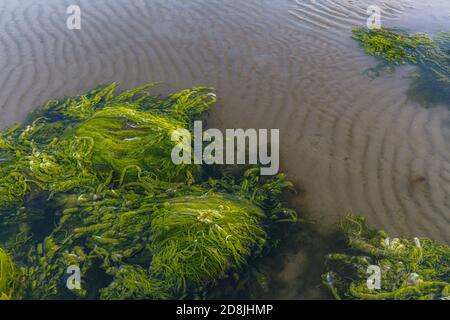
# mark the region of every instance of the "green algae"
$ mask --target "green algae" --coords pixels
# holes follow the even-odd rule
[[[374,78],[379,76],[384,71],[393,71],[397,65],[413,65],[417,67],[417,71],[411,78],[411,86],[407,93],[408,97],[426,106],[443,105],[450,105],[450,37],[448,32],[443,32],[436,34],[433,38],[424,33],[419,33],[412,35],[406,32],[398,30],[381,28],[368,30],[368,29],[357,28],[353,30],[353,38],[361,43],[366,53],[377,58],[382,61],[377,67],[369,69],[369,75]]]
[[[421,53],[429,49],[433,46],[433,41],[428,35],[421,33],[410,35],[406,33],[389,30],[383,28],[366,30],[367,29],[356,28],[358,29],[353,29],[353,38],[359,41],[364,48],[367,54],[378,57],[395,64],[404,64],[411,63],[415,64],[419,62],[421,58]]]
[[[54,198],[62,213],[58,224],[49,237],[45,238],[42,251],[32,247],[27,257],[33,257],[28,261],[33,298],[57,296],[62,289],[59,284],[66,267],[72,264],[79,265],[84,274],[88,274],[98,261],[99,267],[105,274],[113,277],[113,287],[123,287],[126,282],[115,279],[115,274],[123,275],[122,267],[138,265],[149,274],[148,281],[165,284],[164,291],[158,286],[147,286],[160,291],[139,298],[162,297],[176,298],[195,295],[204,287],[225,276],[228,271],[239,269],[252,254],[257,254],[267,240],[264,221],[281,221],[287,218],[286,213],[279,214],[280,202],[271,203],[265,199],[257,204],[241,196],[229,186],[215,186],[212,180],[193,186],[180,183],[169,184],[155,180],[142,181],[138,184],[129,184],[118,189],[108,190],[94,194],[85,194],[75,197],[67,194]],[[251,175],[247,174],[248,180],[238,181],[238,185],[244,185],[255,194],[257,189],[267,187],[276,180],[271,179],[260,185],[247,183],[257,171],[253,170]],[[107,293],[102,293],[102,297],[113,297],[110,286]],[[281,179],[270,191],[283,187]],[[78,292],[82,296],[86,296],[87,292]]]
[[[199,119],[215,100],[210,88],[193,88],[163,97],[149,94],[150,85],[116,94],[115,84],[94,89],[85,95],[51,102],[30,116],[26,122],[0,134],[0,241],[10,254],[0,250],[0,293],[2,298],[48,299],[69,298],[106,299],[159,299],[208,298],[222,281],[234,278],[239,285],[263,288],[268,280],[252,263],[276,245],[275,230],[283,226],[282,222],[299,222],[296,212],[285,207],[282,195],[292,186],[282,173],[273,177],[260,176],[258,167],[237,168],[221,166],[173,165],[169,159],[173,143],[170,138],[171,132],[180,127],[192,130],[193,119]],[[369,230],[360,218],[350,217],[342,223],[345,245],[343,252],[330,255],[327,260],[328,273],[323,276],[324,283],[337,299],[436,299],[449,297],[450,249],[427,239],[414,240],[398,239],[388,240],[386,232]],[[382,270],[382,290],[373,292],[366,287],[368,265],[379,265]],[[68,290],[66,286],[67,268],[74,265],[81,268],[81,289]]]
[[[165,300],[170,298],[170,296],[167,292],[168,285],[165,281],[155,278],[146,270],[140,266],[126,265],[114,272],[114,281],[107,287],[101,290],[101,298],[108,300],[152,299],[157,300]]]
[[[0,248],[0,300],[8,300],[13,298],[14,293],[18,278],[18,272],[11,258],[6,251]]]
[[[429,239],[390,239],[384,231],[368,229],[362,217],[349,216],[341,222],[341,229],[344,236],[345,246],[343,252],[335,253],[328,255],[326,263],[328,272],[323,275],[323,283],[336,299],[377,300],[417,300],[448,299],[450,295],[450,247],[439,244]],[[368,270],[369,266],[379,266],[381,274],[381,288],[369,289],[367,282],[369,275]]]
[[[183,172],[186,168],[175,166],[166,152],[174,147],[169,135],[178,128],[183,128],[187,124],[175,120],[169,116],[157,115],[148,112],[136,110],[128,105],[117,105],[108,107],[98,111],[90,118],[77,126],[74,130],[74,135],[88,139],[92,146],[92,156],[91,160],[94,166],[107,166],[107,169],[122,173],[127,167],[136,166],[144,170],[154,171],[159,177],[169,181],[178,178],[184,179]]]
[[[51,102],[29,116],[26,122],[0,134],[0,241],[10,249],[16,262],[22,266],[24,275],[19,290],[25,299],[50,299],[68,297],[114,299],[155,299],[204,297],[217,281],[245,267],[249,258],[259,254],[271,241],[269,234],[274,222],[297,221],[297,214],[283,205],[282,197],[284,190],[292,187],[282,174],[272,177],[260,177],[258,167],[237,169],[221,168],[203,168],[198,165],[174,165],[171,160],[171,152],[175,142],[171,141],[172,131],[182,128],[192,131],[192,125],[216,100],[211,88],[196,87],[165,96],[151,95],[148,90],[153,84],[116,94],[116,84],[100,87],[80,96]],[[65,284],[67,267],[74,265],[81,269],[81,289],[68,290]]]
[[[249,202],[238,198],[234,199],[217,194],[207,196],[185,197],[177,197],[166,202],[163,210],[157,211],[152,222],[152,233],[151,241],[155,244],[153,251],[152,271],[170,277],[178,288],[185,288],[188,281],[199,285],[223,276],[226,270],[243,264],[252,251],[264,246],[266,237],[259,220],[265,216],[260,209]]]

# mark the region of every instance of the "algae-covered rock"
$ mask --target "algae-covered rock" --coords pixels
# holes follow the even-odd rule
[[[329,271],[323,275],[323,282],[329,289],[336,299],[346,299],[401,300],[412,299],[416,300],[445,299],[450,298],[450,247],[440,244],[428,239],[402,239],[396,238],[392,239],[383,231],[369,230],[361,217],[350,216],[343,220],[341,227],[346,245],[343,252],[335,253],[328,256],[326,264]],[[369,277],[379,270],[379,288],[376,284],[375,278]]]

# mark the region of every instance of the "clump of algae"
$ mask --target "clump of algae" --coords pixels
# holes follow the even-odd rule
[[[385,59],[385,60],[396,64],[419,63],[423,57],[423,53],[430,49],[433,45],[433,40],[425,34],[421,33],[410,35],[403,32],[399,32],[382,28],[369,30],[358,28],[353,30],[353,38],[359,41],[364,48],[367,54]]]
[[[322,276],[324,283],[336,299],[369,300],[417,300],[450,299],[450,248],[427,239],[390,239],[385,232],[368,229],[362,217],[348,216],[341,222],[341,228],[347,248],[341,253],[330,254],[326,261],[328,272]],[[380,268],[380,288],[368,286],[369,275],[368,270],[369,266],[376,266]]]
[[[153,84],[116,94],[116,84],[97,88],[83,95],[49,103],[31,115],[25,123],[0,134],[0,240],[11,248],[16,261],[25,268],[20,290],[24,298],[42,299],[70,297],[114,299],[160,299],[204,296],[216,282],[245,265],[249,257],[258,255],[270,239],[267,232],[274,221],[297,221],[296,213],[283,207],[282,191],[291,186],[282,175],[263,178],[258,175],[259,168],[251,167],[237,174],[233,170],[221,169],[211,174],[197,165],[174,165],[170,158],[175,142],[171,141],[172,131],[182,128],[192,130],[193,119],[199,119],[216,99],[210,88],[196,87],[163,97],[149,94],[148,90]],[[81,287],[70,291],[65,287],[66,269],[74,265],[81,269]]]
[[[188,279],[192,282],[200,284],[208,280],[214,280],[218,274],[222,274],[233,265],[240,265],[245,263],[245,258],[250,255],[252,248],[261,248],[265,243],[265,233],[258,222],[264,217],[264,213],[249,201],[238,198],[231,198],[218,194],[206,196],[190,196],[174,198],[166,202],[163,209],[159,210],[152,221],[152,242],[156,244],[152,251],[154,255],[152,268],[154,272],[171,276],[177,287],[185,287]],[[194,254],[198,251],[202,254]]]
[[[0,300],[8,300],[13,298],[15,288],[17,283],[18,273],[16,268],[11,258],[6,251],[0,248]]]
[[[438,104],[450,105],[450,35],[447,31],[439,33],[433,38],[424,33],[419,33],[412,35],[403,31],[382,28],[376,29],[369,29],[357,28],[353,30],[353,38],[361,43],[366,53],[381,60],[381,62],[377,67],[370,69],[370,76],[375,77],[380,75],[381,71],[388,70],[393,70],[395,66],[409,64],[417,66],[417,72],[412,78],[411,88],[408,91],[408,96],[413,99],[427,106],[440,105]]]

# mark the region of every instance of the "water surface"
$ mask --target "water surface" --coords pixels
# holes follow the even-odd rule
[[[147,82],[162,81],[166,83],[154,92],[166,92],[196,85],[214,86],[221,101],[210,113],[208,126],[222,128],[281,128],[281,168],[302,192],[293,199],[293,205],[303,210],[317,222],[319,230],[328,230],[340,215],[350,212],[366,216],[370,225],[404,237],[424,236],[450,243],[450,111],[445,105],[426,109],[406,96],[410,81],[407,77],[413,68],[406,67],[372,80],[363,72],[377,63],[366,55],[351,37],[351,28],[365,26],[367,5],[378,4],[382,9],[382,25],[389,27],[400,27],[412,32],[429,32],[450,31],[450,3],[446,0],[296,0],[113,0],[30,0],[14,1],[0,0],[0,124],[3,128],[23,119],[29,111],[51,99],[81,93],[101,83],[118,82],[122,88],[135,87]],[[287,287],[273,294],[277,297],[292,298],[303,297],[294,281],[305,271],[305,252],[300,250],[288,257],[279,278]],[[67,30],[66,25],[66,7],[77,3],[82,9],[82,30]]]

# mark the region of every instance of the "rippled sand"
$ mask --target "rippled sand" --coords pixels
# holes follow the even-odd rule
[[[281,168],[303,192],[293,200],[296,205],[301,206],[324,228],[330,226],[339,216],[349,212],[365,215],[371,226],[386,229],[396,235],[428,237],[450,243],[450,113],[447,107],[424,108],[408,100],[405,94],[410,82],[405,77],[412,69],[404,68],[391,75],[372,80],[362,72],[376,63],[364,54],[357,43],[350,38],[352,27],[365,26],[367,5],[378,4],[383,10],[382,23],[387,26],[404,27],[414,31],[432,32],[450,30],[450,3],[446,0],[392,0],[388,1],[312,0],[228,0],[147,0],[14,1],[0,0],[0,128],[21,120],[29,111],[51,99],[80,93],[100,83],[118,82],[124,88],[137,86],[147,82],[162,81],[167,84],[154,91],[174,90],[195,85],[204,85],[216,87],[221,102],[211,112],[208,125],[221,128],[281,128]],[[66,29],[67,5],[78,3],[82,11],[82,31]]]

